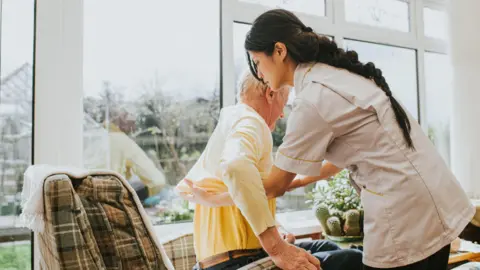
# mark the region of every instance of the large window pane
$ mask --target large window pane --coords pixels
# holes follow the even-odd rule
[[[244,48],[244,44],[247,32],[250,30],[251,26],[250,24],[234,23],[233,28],[234,36],[233,34],[234,46],[234,54],[235,76],[235,81],[238,83],[244,73],[249,71],[247,61],[246,52]],[[239,89],[235,88],[237,92],[237,90]]]
[[[18,216],[20,212],[20,196],[23,185],[23,173],[31,163],[32,131],[32,79],[34,23],[34,0],[3,0],[2,11],[0,15],[1,24],[0,39],[1,44],[0,59],[0,168],[0,269],[31,269],[31,257],[30,232],[24,228],[18,227]]]
[[[185,203],[174,194],[173,188],[185,175],[201,154],[217,122],[220,101],[219,74],[219,1],[143,1],[139,2],[108,0],[86,0],[84,4],[84,103],[85,116],[84,161],[86,167],[112,169],[124,175],[137,190],[155,224],[178,222],[192,219],[192,213]],[[149,194],[144,196],[146,190]]]
[[[424,8],[424,30],[425,36],[430,37],[446,40],[448,35],[448,17],[445,11],[442,11],[429,8]]]
[[[350,22],[359,23],[368,25],[396,30],[404,32],[409,32],[409,12],[408,1],[402,0],[345,0],[345,12],[346,20]]]
[[[393,94],[414,117],[418,120],[418,99],[417,90],[416,57],[416,53],[414,50],[389,46],[350,40],[345,40],[346,48],[350,50],[355,50],[359,56],[359,60],[365,63],[368,62],[373,62],[377,68],[381,69],[384,76],[391,89]]]
[[[428,134],[429,136],[444,159],[449,165],[450,161],[450,137],[451,131],[450,127],[452,111],[452,87],[453,79],[452,75],[453,71],[448,56],[441,54],[426,52],[425,58],[426,106],[427,112]]]
[[[277,8],[281,8],[297,12],[310,13],[308,14],[323,16],[325,15],[325,0],[240,0],[240,1],[253,3],[260,4],[270,7]]]

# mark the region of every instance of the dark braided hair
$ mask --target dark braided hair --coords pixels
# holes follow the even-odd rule
[[[389,98],[397,121],[409,148],[414,149],[413,142],[410,135],[411,125],[407,115],[403,108],[393,96],[388,84],[382,74],[381,70],[377,68],[371,62],[364,64],[359,61],[357,53],[351,50],[345,51],[337,46],[334,41],[313,32],[311,28],[306,26],[292,13],[286,10],[280,9],[274,9],[266,12],[259,16],[254,22],[251,29],[248,33],[245,42],[245,49],[249,51],[262,52],[270,56],[273,53],[276,41],[284,43],[288,50],[288,55],[297,63],[320,62],[335,67],[344,69],[374,81],[377,86],[382,89]],[[249,66],[252,73],[258,80],[263,81],[258,76],[257,68],[247,51],[247,57]]]

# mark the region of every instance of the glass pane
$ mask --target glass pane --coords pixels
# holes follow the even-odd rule
[[[424,8],[424,30],[425,36],[430,37],[446,40],[448,36],[448,17],[446,12],[428,8]]]
[[[325,0],[240,0],[240,1],[252,3],[265,5],[265,6],[277,8],[281,8],[296,12],[301,12],[321,16],[325,16]]]
[[[345,12],[346,20],[350,22],[359,23],[368,25],[396,30],[404,32],[409,32],[409,13],[408,0],[361,0],[363,1],[355,0],[345,0]]]
[[[426,52],[425,55],[426,102],[428,130],[428,135],[446,162],[450,165],[450,136],[451,132],[450,125],[451,121],[452,99],[453,71],[448,55]]]
[[[250,30],[251,26],[250,24],[234,23],[233,27],[234,51],[235,78],[235,82],[238,84],[242,76],[245,72],[249,72],[246,54],[246,52],[244,48],[244,44],[247,32]],[[236,91],[239,89],[235,87]]]
[[[86,167],[112,169],[124,175],[136,189],[154,223],[161,224],[191,220],[193,212],[173,193],[173,188],[185,175],[201,154],[217,122],[220,102],[219,73],[219,46],[220,42],[219,27],[219,1],[177,1],[169,2],[157,1],[139,2],[108,0],[99,1],[89,0],[84,2],[84,108],[85,112],[84,127],[84,162]]]
[[[32,131],[32,104],[33,93],[32,86],[33,70],[32,72],[34,41],[34,0],[3,0],[1,20],[0,90],[0,269],[31,269],[31,254],[30,233],[28,229],[18,227],[18,216],[21,212],[20,203],[20,197],[23,185],[23,173],[31,163]]]
[[[416,53],[414,50],[389,46],[364,42],[350,40],[346,40],[346,49],[355,50],[359,56],[359,60],[365,63],[368,62],[373,62],[377,68],[381,69],[384,76],[392,91],[392,92],[399,102],[418,120],[418,98],[417,94]]]

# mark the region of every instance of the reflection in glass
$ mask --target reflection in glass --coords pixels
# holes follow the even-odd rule
[[[201,154],[217,122],[220,102],[219,73],[219,1],[151,1],[138,3],[109,0],[97,1],[84,1],[84,164],[90,168],[108,168],[123,174],[137,190],[147,191],[148,195],[141,198],[154,223],[161,224],[192,220],[192,211],[173,193],[173,188],[185,175]]]
[[[405,32],[409,32],[409,12],[408,1],[400,0],[345,0],[345,19],[350,22],[363,24],[371,26],[386,28]]]
[[[31,0],[3,0],[2,5],[0,40],[1,44],[0,67],[0,269],[31,269],[31,255],[30,230],[18,226],[19,221],[21,193],[23,186],[23,174],[27,167],[31,164],[33,91],[32,83],[33,73],[32,69],[33,63],[34,37],[34,8],[35,2]]]
[[[450,137],[452,101],[453,70],[448,55],[426,52],[425,55],[425,73],[426,95],[426,103],[428,130],[428,135],[446,162],[450,165]]]
[[[416,62],[416,53],[414,50],[390,46],[350,40],[345,40],[345,47],[350,50],[354,50],[358,53],[360,61],[364,63],[369,62],[373,62],[377,68],[381,69],[384,76],[392,91],[392,92],[397,99],[410,113],[414,117],[418,120],[418,106],[417,85]]]

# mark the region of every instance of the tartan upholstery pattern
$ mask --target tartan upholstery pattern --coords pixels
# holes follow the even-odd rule
[[[196,263],[196,259],[194,247],[194,242],[193,234],[187,234],[182,236],[164,243],[163,244],[164,247],[168,256],[172,262],[176,270],[190,270],[194,267]],[[247,270],[245,269],[254,270],[275,270],[280,268],[276,267],[271,259],[267,257],[251,263],[239,269]]]
[[[167,254],[174,266],[176,270],[191,270],[196,263],[196,257],[194,247],[194,241],[193,234],[187,234],[182,236],[164,243],[163,245]]]
[[[193,234],[187,234],[177,238],[164,243],[163,244],[164,247],[168,256],[172,262],[176,270],[190,270],[194,267],[196,263],[196,259],[194,247],[194,242]],[[280,268],[276,267],[271,259],[267,257],[256,261],[249,264],[239,269],[248,270],[275,270]]]
[[[53,266],[53,269],[57,269],[56,264],[60,264],[58,269],[88,270],[89,269],[106,269],[99,255],[100,253],[95,241],[95,237],[90,229],[86,213],[82,206],[80,199],[75,193],[70,179],[66,176],[51,176],[44,184],[44,193],[45,215],[47,227],[46,233],[39,235],[44,239],[49,236],[44,235],[51,231],[53,237],[49,237],[48,241],[41,241],[43,243],[52,245],[40,248],[41,253],[49,251],[48,259],[45,263],[47,267]]]
[[[130,193],[115,175],[99,175],[89,176],[79,181],[70,179],[67,175],[55,175],[48,178],[44,184],[44,193],[45,215],[47,227],[45,232],[39,235],[42,255],[46,258],[44,264],[47,269],[72,269],[76,270],[91,269],[106,269],[110,270],[130,269],[147,270],[166,269],[158,247],[150,236],[143,220],[139,213],[137,206]],[[72,180],[79,183],[75,190]]]

